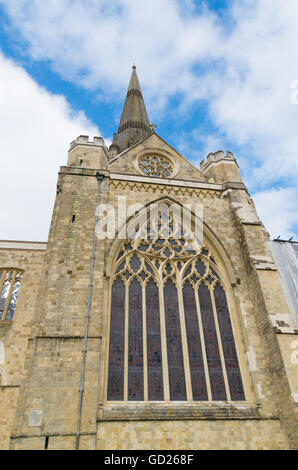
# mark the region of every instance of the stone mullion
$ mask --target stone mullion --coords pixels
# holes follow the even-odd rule
[[[169,403],[170,399],[169,376],[168,367],[167,349],[166,334],[165,316],[164,305],[163,284],[160,278],[159,289],[160,315],[160,326],[161,338],[162,360],[163,375],[164,393],[164,401]]]
[[[176,286],[177,290],[178,297],[179,313],[180,320],[181,340],[182,344],[183,358],[185,377],[186,387],[187,401],[192,402],[193,400],[192,389],[190,369],[188,348],[186,328],[185,321],[185,316],[183,300],[181,279],[179,278]],[[176,270],[176,275],[178,275],[177,272]]]
[[[203,328],[200,305],[198,295],[198,289],[194,289],[196,303],[198,319],[201,344],[202,353],[204,368],[206,383],[208,399],[209,402],[212,402],[212,397],[210,381],[208,365],[204,336]]]
[[[125,283],[125,323],[124,344],[124,401],[127,402],[128,400],[128,346],[129,318],[129,285],[127,281]]]
[[[143,363],[144,385],[144,401],[147,402],[148,400],[148,377],[147,356],[147,333],[146,312],[146,288],[143,284],[142,289],[142,300],[143,322]]]
[[[3,286],[5,281],[5,279],[7,272],[6,270],[2,271],[3,274],[1,279],[0,280],[0,294],[1,296]]]
[[[1,295],[2,291],[6,278],[5,280],[7,272],[5,269],[3,272],[2,278],[0,280],[0,297]],[[0,319],[0,321],[4,319],[3,313]]]

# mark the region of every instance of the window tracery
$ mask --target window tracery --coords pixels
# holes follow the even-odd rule
[[[19,293],[21,281],[23,276],[23,272],[18,270],[10,269],[1,269],[0,272],[0,321],[12,321]]]
[[[108,369],[107,400],[128,402],[135,401],[186,401],[190,402],[207,401],[244,401],[245,397],[226,295],[214,257],[208,248],[199,246],[181,227],[176,226],[173,217],[168,220],[168,238],[163,238],[166,221],[160,214],[151,226],[144,225],[134,240],[124,241],[121,245],[112,278],[110,329]]]
[[[172,161],[168,158],[164,156],[156,154],[147,154],[147,155],[140,157],[138,161],[138,166],[142,173],[148,176],[169,177],[172,173],[173,169],[173,165]]]

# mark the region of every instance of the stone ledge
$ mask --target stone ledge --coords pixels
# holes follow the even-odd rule
[[[0,240],[0,249],[11,250],[28,250],[45,251],[47,248],[47,242],[22,241],[6,240]]]
[[[226,404],[214,404],[194,405],[190,404],[186,405],[168,405],[161,404],[151,405],[119,405],[104,405],[99,411],[98,421],[112,421],[157,420],[201,420],[234,419],[238,420],[255,419],[265,419],[260,414],[258,409],[246,404]]]
[[[298,329],[293,323],[290,315],[286,314],[269,314],[270,321],[275,333],[280,334],[291,334],[298,335]]]
[[[13,321],[0,320],[0,328],[12,326],[13,325]]]
[[[198,189],[202,189],[220,191],[223,189],[221,184],[202,182],[200,181],[184,180],[168,178],[164,178],[147,176],[141,176],[132,174],[114,173],[111,172],[110,175],[111,180],[118,180],[127,182],[142,183],[148,183],[161,185],[176,186],[188,188]]]
[[[16,388],[20,388],[20,385],[18,384],[13,385],[13,384],[11,385],[0,385],[0,389],[5,389]]]
[[[255,268],[255,269],[262,270],[266,270],[277,271],[277,268],[274,262],[271,257],[257,256],[250,256],[251,259]]]
[[[223,183],[222,184],[222,189],[225,191],[230,189],[234,189],[239,190],[237,189],[244,190],[248,193],[247,187],[246,187],[244,183],[240,182],[227,181]]]
[[[67,432],[63,433],[53,432],[41,432],[43,433],[25,434],[12,434],[10,437],[12,440],[17,439],[31,438],[48,437],[73,437],[77,436],[76,432],[71,433],[67,433]],[[82,436],[92,436],[92,435],[96,436],[97,432],[81,432],[79,435]]]
[[[262,224],[255,211],[253,206],[247,203],[231,203],[231,208],[232,210],[235,214],[241,224],[250,225],[262,225]]]

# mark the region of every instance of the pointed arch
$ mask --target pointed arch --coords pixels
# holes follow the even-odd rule
[[[219,269],[225,280],[232,285],[236,285],[236,278],[231,259],[223,245],[215,233],[203,219],[203,233],[204,245],[209,246],[216,258]],[[135,216],[130,216],[122,225],[116,235],[106,259],[106,276],[109,277],[113,268],[118,252],[123,241],[123,239],[119,239],[119,234],[132,220]],[[159,197],[145,204],[143,209],[140,214],[140,216],[154,204],[163,203],[170,205],[175,203],[183,209],[183,204],[170,196],[167,195]],[[190,216],[191,220],[196,220],[196,214],[192,211],[190,211]]]
[[[166,217],[158,212],[152,226],[144,217],[135,237],[128,240],[114,240],[107,261],[107,276],[110,281],[111,305],[109,324],[109,350],[107,392],[106,397],[107,401],[189,401],[246,401],[226,293],[235,281],[233,270],[229,258],[222,245],[210,228],[204,223],[204,239],[201,245],[195,244],[196,236],[191,230],[195,214],[189,210],[189,226],[184,225],[179,232],[174,216]],[[179,203],[172,198],[161,197],[143,207],[144,214],[152,204],[162,204],[166,207]],[[121,345],[112,341],[118,330],[122,331]],[[115,369],[115,351],[121,354],[121,361]],[[121,290],[122,306],[117,312],[117,300]],[[154,296],[155,312],[150,307],[150,295]],[[168,224],[168,237],[163,236],[165,224]],[[115,384],[118,380],[119,394],[115,393]],[[155,358],[157,368],[152,367]],[[123,287],[117,290],[120,281]],[[142,239],[138,235],[145,233]],[[125,222],[130,223],[133,217]]]

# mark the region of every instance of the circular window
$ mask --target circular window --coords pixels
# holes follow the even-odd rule
[[[141,157],[138,161],[138,166],[142,173],[148,176],[169,177],[172,173],[173,169],[173,165],[172,161],[168,158],[164,156],[153,154],[149,154],[151,155],[146,155]]]

